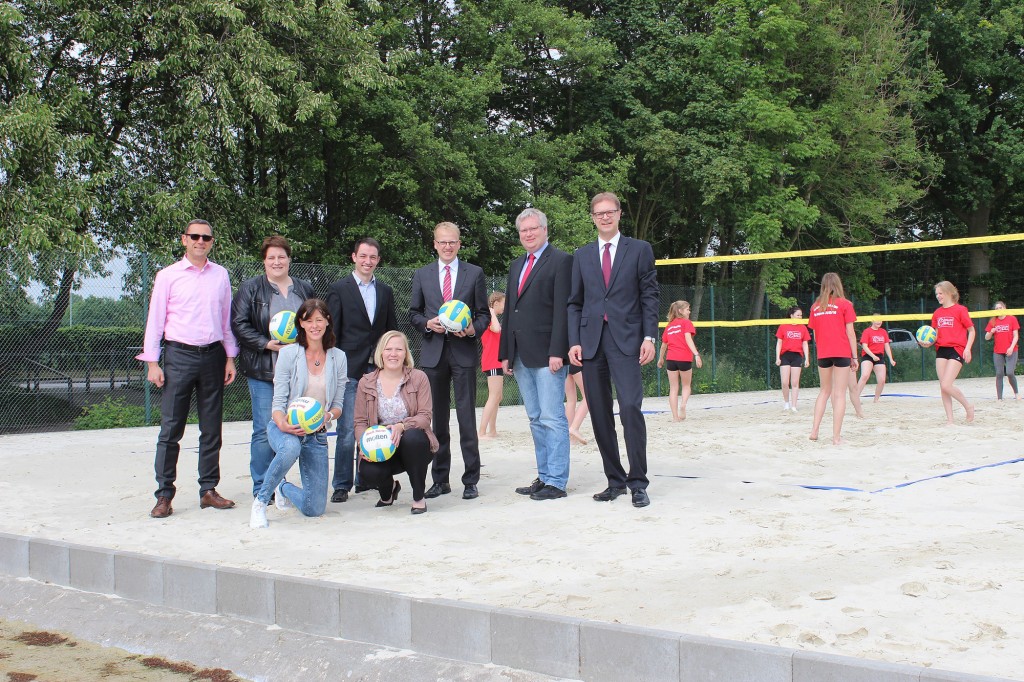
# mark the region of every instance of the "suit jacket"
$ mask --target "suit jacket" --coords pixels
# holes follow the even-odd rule
[[[527,262],[526,253],[512,262],[507,283],[506,304],[500,340],[498,358],[512,363],[518,354],[526,366],[532,368],[548,367],[549,357],[560,357],[566,362],[569,348],[567,306],[571,281],[573,257],[549,244],[535,262],[520,295],[518,291],[520,276]]]
[[[453,292],[453,299],[460,300],[470,308],[475,336],[462,338],[449,335],[449,341],[452,361],[460,367],[474,367],[478,361],[477,339],[491,322],[483,272],[481,268],[459,259],[457,275]],[[437,316],[439,308],[444,301],[439,278],[438,260],[416,270],[413,277],[410,305],[410,320],[413,327],[423,334],[419,362],[421,366],[430,368],[438,366],[445,341],[445,335],[435,333],[427,329],[426,322]]]
[[[621,352],[628,355],[639,354],[644,336],[657,337],[658,327],[659,288],[657,281],[652,247],[648,242],[621,236],[612,266],[609,285],[605,286],[601,266],[601,256],[597,240],[580,247],[574,254],[570,297],[568,302],[569,334],[569,346],[581,345],[584,359],[593,358],[599,346],[604,318],[607,314],[609,334]]]
[[[344,351],[347,357],[348,377],[355,379],[362,377],[370,361],[378,341],[385,332],[397,329],[393,289],[379,280],[375,280],[376,296],[376,306],[373,324],[369,319],[364,302],[353,275],[349,274],[332,284],[328,291],[327,302],[332,318],[336,339],[336,347]]]

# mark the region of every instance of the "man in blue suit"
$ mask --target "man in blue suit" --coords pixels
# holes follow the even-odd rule
[[[609,487],[593,496],[596,501],[611,501],[630,490],[634,507],[649,506],[646,448],[647,442],[646,423],[641,410],[643,395],[641,366],[654,360],[658,322],[659,290],[652,247],[648,242],[623,236],[619,231],[621,204],[615,194],[607,192],[596,195],[591,202],[591,216],[598,231],[598,239],[579,248],[574,255],[570,296],[568,302],[569,359],[572,364],[582,366],[592,424]],[[622,466],[613,414],[612,383],[616,392],[629,465],[628,474]]]

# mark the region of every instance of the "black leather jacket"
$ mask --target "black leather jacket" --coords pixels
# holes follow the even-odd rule
[[[231,312],[231,328],[239,344],[238,370],[247,377],[272,383],[274,375],[273,352],[266,350],[266,346],[271,340],[269,333],[270,303],[274,290],[265,274],[244,281],[240,284],[232,301]],[[307,281],[292,277],[294,292],[304,300],[315,296],[313,288]]]

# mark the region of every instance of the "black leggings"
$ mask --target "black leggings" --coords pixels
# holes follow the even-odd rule
[[[426,478],[432,459],[429,441],[425,431],[421,429],[411,429],[403,433],[395,453],[391,458],[383,462],[373,462],[360,458],[359,463],[360,482],[364,485],[378,490],[382,500],[391,498],[394,482],[394,475],[403,472],[407,472],[415,501],[423,500]]]

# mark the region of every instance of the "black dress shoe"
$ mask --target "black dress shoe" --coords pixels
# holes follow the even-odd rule
[[[516,488],[515,492],[522,495],[531,495],[541,490],[546,485],[537,478],[530,485]]]
[[[651,503],[648,495],[644,489],[636,489],[632,491],[632,502],[633,506],[639,508],[648,506]]]
[[[466,500],[476,499],[479,495],[478,490],[476,485],[466,485],[462,497]]]
[[[452,491],[449,483],[435,483],[425,492],[424,497],[429,498],[436,498],[443,494],[448,494]]]
[[[333,492],[331,499],[331,503],[339,503],[346,502],[349,495],[347,490],[342,489],[338,489]]]
[[[410,512],[413,515],[418,515],[426,513],[427,507],[425,506],[421,508],[411,507]]]
[[[601,492],[593,495],[593,499],[597,501],[611,501],[624,494],[628,491],[626,487],[609,487]]]
[[[547,500],[567,497],[567,493],[563,490],[551,485],[544,485],[541,489],[531,494],[529,499],[536,500]]]

